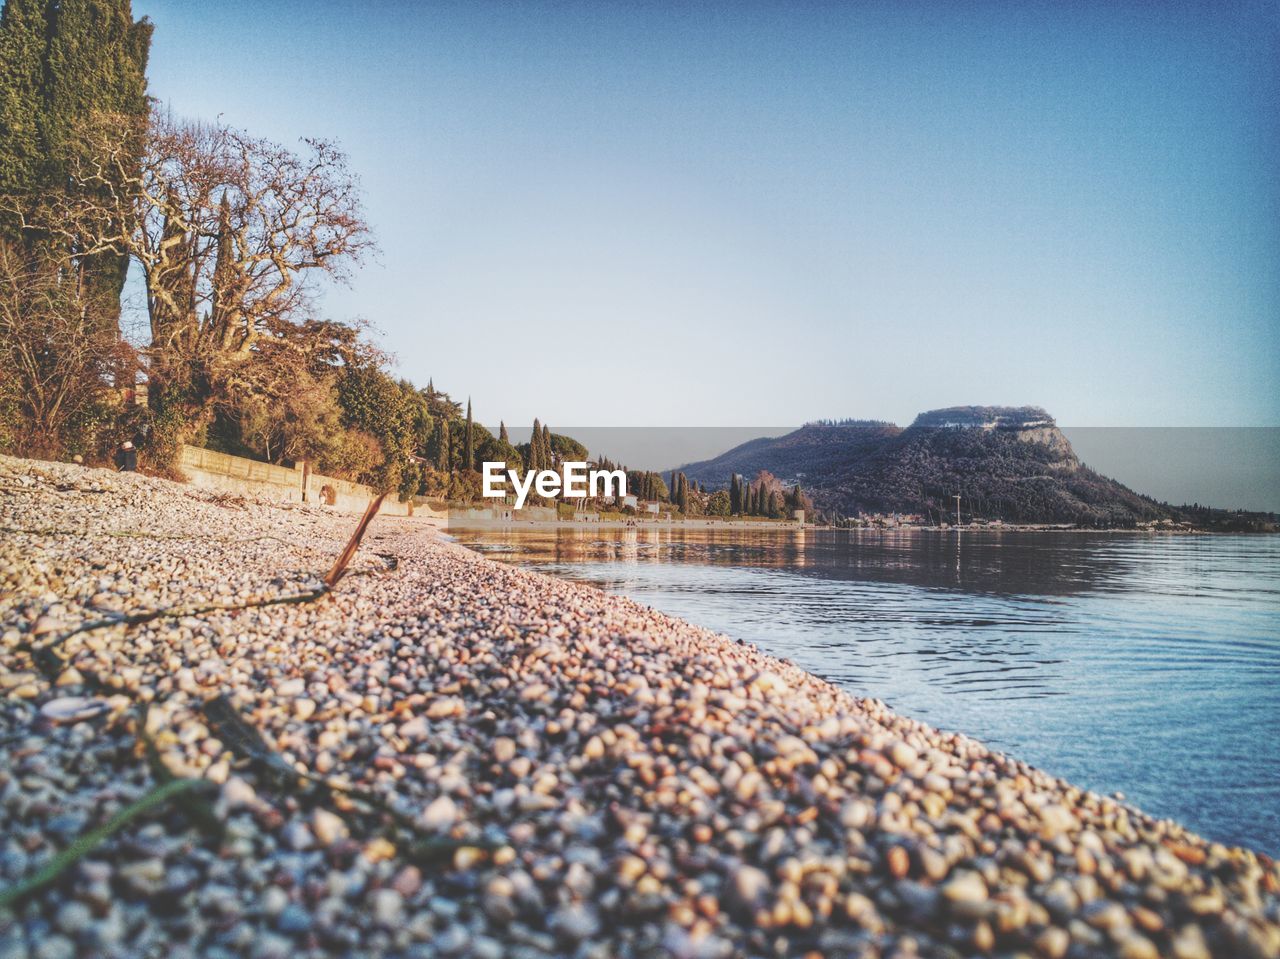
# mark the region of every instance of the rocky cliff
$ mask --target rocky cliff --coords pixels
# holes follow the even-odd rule
[[[809,425],[782,437],[750,441],[713,459],[681,467],[690,478],[712,487],[725,487],[734,472],[751,477],[764,468],[788,483],[800,483],[822,510],[843,515],[866,513],[914,513],[936,520],[954,516],[954,495],[961,495],[962,516],[1030,523],[1077,523],[1090,526],[1131,526],[1141,521],[1171,517],[1170,509],[1082,465],[1051,415],[1041,408],[965,406],[922,412],[906,430],[889,424]]]

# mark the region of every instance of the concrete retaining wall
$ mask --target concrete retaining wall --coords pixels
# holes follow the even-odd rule
[[[203,488],[283,502],[300,502],[331,507],[342,512],[363,513],[376,494],[373,489],[367,486],[309,471],[303,463],[292,468],[284,467],[196,447],[183,445],[178,466],[193,485]],[[380,513],[391,515],[412,515],[412,505],[389,497],[381,506]]]
[[[469,522],[549,522],[556,521],[558,517],[557,510],[551,507],[526,507],[516,510],[509,505],[489,508],[478,507],[464,508],[453,508],[448,511],[448,522],[453,525],[465,525]]]

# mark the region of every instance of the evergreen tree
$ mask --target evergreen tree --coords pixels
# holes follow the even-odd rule
[[[75,157],[77,128],[96,114],[114,114],[143,121],[149,112],[145,75],[152,30],[149,20],[133,21],[130,0],[62,0],[56,3],[37,3],[32,0],[7,0],[0,24],[0,135],[0,189],[47,193],[68,190],[68,172]],[[107,322],[118,325],[120,296],[128,269],[128,258],[121,254],[101,253],[79,259],[82,287]],[[38,49],[41,56],[38,95],[32,85],[34,55]],[[140,129],[130,151],[139,159],[145,146]],[[113,171],[121,190],[128,171]],[[65,252],[75,256],[75,246]]]
[[[542,445],[543,460],[546,468],[550,469],[556,467],[556,459],[551,438],[551,433],[548,425],[543,424]]]
[[[541,444],[542,428],[539,420],[535,417],[533,425],[530,443],[530,459],[529,470],[536,471],[546,468],[541,456]]]
[[[804,500],[802,490],[798,482],[789,495],[787,505],[790,512],[804,509]]]
[[[225,323],[226,312],[235,309],[235,292],[232,288],[234,282],[233,261],[234,256],[230,204],[228,196],[224,193],[220,204],[219,219],[215,265],[212,281],[213,288],[211,309],[217,322]],[[174,242],[183,242],[184,231],[178,231],[173,236]]]
[[[438,467],[443,471],[451,472],[453,468],[453,462],[450,427],[448,419],[441,419],[441,437],[439,447]]]
[[[500,420],[499,438],[501,442],[509,444],[510,441],[507,429],[504,422]]]
[[[464,442],[464,452],[463,469],[468,471],[475,469],[475,459],[474,436],[471,401],[468,397],[465,423]]]
[[[735,473],[731,475],[731,480],[729,489],[730,515],[735,515],[741,512],[741,488],[738,475]]]
[[[0,192],[15,194],[30,192],[37,187],[45,164],[41,133],[43,113],[43,83],[48,40],[48,0],[6,0],[0,18]],[[16,238],[16,226],[4,231],[11,238]]]

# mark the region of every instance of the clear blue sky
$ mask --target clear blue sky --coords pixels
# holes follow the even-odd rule
[[[822,417],[865,416],[905,422],[922,409],[964,403],[1040,403],[1067,425],[1280,425],[1280,7],[1275,3],[816,4],[192,2],[135,0],[134,10],[155,20],[150,91],[183,115],[224,120],[281,142],[312,134],[340,140],[363,179],[369,215],[384,251],[347,289],[325,294],[327,314],[373,321],[405,376],[475,398],[478,419],[570,425],[784,424]]]

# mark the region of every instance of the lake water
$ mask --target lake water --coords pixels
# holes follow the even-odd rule
[[[1280,536],[1154,536],[1066,533],[612,529],[490,527],[449,530],[459,541],[490,556],[604,588],[761,647],[861,696],[875,696],[904,714],[967,734],[1096,792],[1117,792],[1150,813],[1176,818],[1210,838],[1280,854]]]

